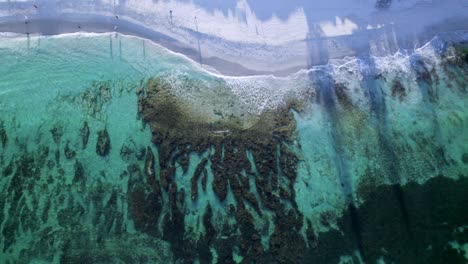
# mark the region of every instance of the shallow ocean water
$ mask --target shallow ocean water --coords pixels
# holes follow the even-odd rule
[[[73,34],[51,37],[0,36],[0,110],[0,261],[7,263],[210,263],[250,262],[265,263],[376,263],[403,263],[420,258],[423,263],[463,263],[468,257],[467,171],[468,159],[467,62],[455,60],[456,56],[449,43],[437,38],[427,45],[409,54],[400,53],[386,57],[349,58],[282,78],[270,76],[228,77],[210,73],[186,58],[139,38],[110,33],[106,34]],[[152,104],[162,92],[151,93],[151,80],[155,77],[168,86],[175,106],[182,108],[180,116],[167,116],[171,107]],[[270,119],[275,125],[266,137],[256,125]],[[284,116],[276,110],[285,108],[292,117],[284,126],[274,123]],[[207,123],[209,133],[199,136],[197,124]],[[245,142],[239,131],[250,131]],[[195,127],[185,116],[196,118]],[[161,143],[158,138],[160,132],[166,134]],[[288,109],[291,100],[298,104]],[[140,98],[149,99],[143,106]]]

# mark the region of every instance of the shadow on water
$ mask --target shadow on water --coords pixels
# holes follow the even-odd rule
[[[200,37],[201,39],[200,33],[198,29],[198,21],[196,15],[194,18],[195,28],[196,26],[196,32],[197,44],[199,56],[199,62],[201,66],[203,64],[201,48],[200,41]]]
[[[390,130],[384,91],[382,89],[384,84],[379,80],[374,58],[370,54],[371,46],[382,54],[389,54],[399,50],[399,45],[394,26],[381,29],[371,32],[360,50],[356,50],[360,64],[363,77],[361,87],[368,99],[370,108],[371,124],[377,132],[377,139],[380,155],[379,159],[385,167],[385,175],[392,184],[391,191],[392,200],[398,203],[404,238],[402,246],[411,249],[417,242],[413,235],[407,203],[401,184],[402,180],[400,173],[398,157],[392,143],[391,128]],[[330,127],[330,140],[333,146],[334,153],[332,159],[335,165],[342,188],[342,193],[348,205],[350,226],[353,233],[350,237],[354,239],[354,244],[358,249],[363,260],[366,261],[366,247],[370,246],[362,235],[361,223],[363,222],[359,214],[353,199],[354,193],[352,175],[347,161],[344,155],[344,148],[343,131],[340,122],[338,107],[339,103],[336,84],[333,77],[330,73],[330,66],[321,66],[319,70],[311,71],[310,77],[316,85],[317,103],[322,106],[327,116]],[[323,30],[312,20],[309,24],[309,31],[307,40],[309,68],[318,64],[325,64],[330,60],[328,43],[325,39]],[[418,83],[424,98],[426,106],[432,111],[434,118],[434,129],[437,135],[438,127],[434,110],[434,93],[430,84],[430,74],[423,64],[415,63],[415,70],[427,75],[426,80],[420,80]],[[366,29],[366,25],[360,25],[355,33],[363,33]],[[420,41],[420,39],[414,38],[413,43]],[[422,35],[421,39],[426,38]]]
[[[344,156],[343,149],[343,143],[337,110],[337,105],[335,91],[335,84],[333,78],[330,74],[329,68],[325,66],[321,70],[315,71],[311,71],[310,77],[316,85],[317,96],[316,101],[324,110],[327,114],[328,121],[330,124],[330,140],[334,151],[332,159],[336,168],[341,187],[342,193],[346,203],[349,204],[351,226],[354,233],[352,237],[355,237],[355,244],[362,256],[364,257],[364,250],[362,242],[359,219],[352,195],[353,193],[352,181],[348,164]],[[327,48],[322,40],[323,34],[319,27],[313,26],[310,29],[307,45],[310,52],[309,61],[313,63],[318,61],[323,62],[328,60]]]
[[[413,241],[411,226],[409,217],[408,216],[408,210],[401,185],[402,179],[399,173],[399,161],[391,142],[391,137],[388,122],[388,114],[386,109],[386,105],[384,93],[380,84],[378,84],[376,78],[377,74],[375,62],[372,56],[365,56],[360,58],[361,62],[365,64],[365,70],[360,72],[363,74],[363,82],[361,86],[365,93],[368,97],[370,105],[371,119],[372,126],[376,129],[378,137],[378,141],[380,152],[380,159],[387,175],[386,176],[392,184],[392,196],[394,196],[399,203],[400,211],[406,233],[411,241]]]
[[[417,75],[417,79],[418,87],[422,96],[424,105],[428,112],[430,112],[433,129],[433,133],[434,139],[439,143],[441,139],[441,129],[437,118],[437,114],[435,109],[438,103],[438,91],[436,86],[439,81],[436,79],[438,78],[436,73],[429,70],[425,64],[423,59],[419,54],[414,54],[411,58],[411,65],[413,69]]]

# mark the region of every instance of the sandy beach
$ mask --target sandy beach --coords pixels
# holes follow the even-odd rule
[[[72,1],[66,1],[58,6],[42,1],[0,1],[0,32],[49,35],[79,32],[117,32],[141,37],[155,42],[175,52],[183,54],[209,69],[227,75],[235,76],[269,74],[284,76],[312,66],[326,64],[331,59],[339,59],[349,56],[384,56],[403,50],[412,50],[422,46],[431,40],[437,33],[467,29],[468,21],[468,2],[463,0],[435,1],[410,1],[402,3],[398,2],[384,10],[377,10],[374,4],[358,2],[344,4],[343,1],[335,0],[327,4],[299,3],[283,13],[271,13],[245,1],[239,1],[236,6],[205,6],[201,4],[170,1],[165,3],[142,1],[126,1],[118,4],[112,3],[77,4]]]

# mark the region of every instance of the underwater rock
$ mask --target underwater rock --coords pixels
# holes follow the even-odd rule
[[[298,158],[292,151],[287,148],[281,148],[280,163],[280,167],[283,173],[286,177],[292,181],[296,180],[297,174],[297,168]]]
[[[91,116],[95,118],[99,116],[103,109],[106,104],[112,99],[111,86],[111,82],[102,81],[104,82],[96,82],[92,84],[92,86],[77,98],[74,101],[79,105]]]
[[[391,96],[394,98],[398,98],[401,103],[406,96],[406,90],[404,86],[402,84],[400,80],[396,79],[393,82],[391,89]]]
[[[203,171],[203,175],[201,181],[202,189],[205,193],[206,191],[207,180],[208,174],[206,167]]]
[[[275,211],[279,205],[279,201],[278,197],[273,194],[269,186],[268,181],[261,177],[257,177],[255,180],[255,185],[257,189],[260,200],[263,205],[264,206],[269,209]]]
[[[128,162],[135,158],[138,160],[142,160],[146,158],[146,150],[148,149],[143,146],[137,146],[133,139],[128,139],[122,146],[120,150],[120,156],[123,160]]]
[[[180,207],[184,207],[183,206],[185,202],[185,190],[186,189],[182,188],[178,191],[178,198],[177,203]]]
[[[76,159],[74,167],[74,171],[75,171],[73,179],[73,183],[79,183],[84,181],[85,177],[84,172],[84,168],[82,164],[82,163],[77,160]]]
[[[188,169],[189,163],[189,158],[187,154],[184,154],[183,156],[182,154],[178,160],[178,162],[182,168],[184,173],[186,173]]]
[[[81,226],[80,217],[85,213],[85,209],[81,206],[78,204],[60,210],[57,214],[57,218],[58,224],[62,227],[75,228],[79,228],[77,227]]]
[[[241,188],[245,191],[242,192],[242,196],[245,200],[249,202],[250,204],[261,217],[262,213],[260,209],[259,205],[254,195],[250,192],[245,190],[245,188]]]
[[[205,239],[207,243],[210,243],[213,238],[215,235],[215,229],[212,223],[212,221],[211,219],[213,214],[210,203],[206,207],[205,212],[203,216],[203,224],[205,228]]]
[[[63,127],[59,125],[54,127],[50,130],[53,139],[56,144],[59,144],[62,136],[63,136]]]
[[[313,248],[311,249],[317,248],[318,244],[318,241],[312,226],[311,220],[307,219],[307,226],[306,233],[306,237],[308,241],[308,244],[309,248]]]
[[[468,153],[463,153],[462,158],[461,159],[464,164],[468,164]]]
[[[146,151],[144,147],[141,147],[137,149],[135,153],[135,158],[136,156],[137,160],[143,160],[144,156],[145,158]]]
[[[308,251],[307,246],[300,232],[300,228],[302,225],[301,215],[296,212],[292,209],[287,212],[283,209],[276,212],[275,223],[275,229],[270,239],[270,253],[278,263],[305,263],[304,258]],[[291,241],[295,241],[292,244]]]
[[[450,43],[454,46],[450,46],[447,52],[441,54],[442,61],[442,65],[445,67],[448,65],[453,65],[460,68],[464,70],[467,70],[466,66],[468,65],[468,45],[467,41],[462,43]]]
[[[151,178],[147,178],[150,184],[145,184],[144,178],[143,174],[147,174],[145,165],[145,172],[142,173],[138,164],[130,164],[127,170],[129,175],[127,196],[129,201],[129,212],[134,222],[136,229],[142,232],[145,232],[152,236],[158,236],[158,222],[163,206],[163,201],[159,186],[155,183],[151,182]],[[151,161],[151,157],[148,157],[148,161]]]
[[[121,146],[120,152],[120,156],[122,159],[123,160],[128,162],[129,161],[130,161],[135,152],[129,145],[125,144]]]
[[[176,182],[172,182],[169,186],[168,193],[170,208],[178,213],[182,213],[178,210],[177,203],[177,197],[178,191],[177,184]]]
[[[280,186],[279,191],[280,198],[285,199],[283,200],[288,200],[292,197],[291,196],[287,190],[282,186]]]
[[[182,167],[183,173],[186,173],[188,169],[189,162],[189,158],[188,154],[189,150],[189,146],[184,145],[182,146],[178,146],[178,150],[173,157],[171,163],[171,165],[175,167],[176,166],[176,162]]]
[[[71,159],[75,157],[76,156],[76,152],[69,147],[69,142],[68,140],[65,146],[64,151],[65,156],[67,159]]]
[[[160,182],[163,189],[167,191],[169,188],[169,186],[171,183],[176,170],[174,166],[162,167],[161,168],[162,163],[160,166]]]
[[[156,182],[155,183],[156,177],[156,175],[154,167],[155,165],[155,158],[153,153],[150,147],[147,147],[145,165],[145,171],[147,178],[148,182],[151,186],[155,186]]]
[[[169,204],[170,212],[166,213],[163,220],[163,239],[169,242],[171,250],[177,259],[183,260],[187,263],[193,263],[197,254],[196,249],[197,249],[196,242],[189,237],[185,235],[186,227],[185,229],[184,220],[185,214],[181,211],[177,205],[179,202],[182,206],[180,199],[180,193],[178,200],[177,184],[174,182],[172,182],[169,187],[168,193],[169,199]],[[183,189],[181,189],[182,194],[183,193]]]
[[[13,172],[14,167],[13,160],[11,160],[7,166],[3,169],[2,175],[6,177],[7,176],[11,175]]]
[[[192,200],[196,200],[198,196],[198,181],[201,175],[205,169],[206,164],[208,161],[207,157],[206,159],[205,157],[197,166],[194,173],[193,177],[191,179],[191,198]]]
[[[12,246],[13,246],[16,241],[15,234],[17,233],[17,229],[19,225],[19,222],[14,220],[14,215],[11,215],[9,220],[5,222],[4,225],[2,233],[4,241],[3,253],[4,252],[5,252]]]
[[[432,85],[433,82],[432,77],[430,72],[424,64],[425,63],[421,61],[417,61],[416,65],[415,63],[416,69],[416,71],[418,75],[418,80],[426,82],[428,85]]]
[[[335,83],[335,93],[337,97],[339,104],[343,106],[346,109],[352,108],[353,104],[347,93],[347,88],[344,84],[340,83]]]
[[[213,175],[214,179],[212,184],[212,188],[214,192],[218,198],[221,202],[225,200],[227,196],[227,193],[228,183],[227,179],[220,170],[213,169]]]
[[[60,164],[60,150],[58,149],[56,149],[54,153],[55,161],[56,164]]]
[[[239,175],[237,175],[241,183],[243,189],[247,189],[247,191],[250,187],[250,181],[248,176],[244,176],[241,174]]]
[[[44,145],[40,145],[37,151],[38,163],[42,165],[42,166],[45,165],[46,161],[48,157],[49,153],[50,150],[48,146]]]
[[[4,125],[3,121],[0,121],[0,141],[3,149],[5,148],[8,140],[8,138]]]
[[[107,129],[106,127],[104,130],[102,130],[98,131],[98,138],[96,146],[96,153],[101,156],[106,156],[109,154],[111,146],[110,139]]]
[[[200,262],[201,263],[212,263],[212,254],[209,249],[210,244],[211,244],[214,239],[216,234],[216,230],[212,223],[212,219],[213,213],[210,203],[209,205],[209,202],[205,209],[205,213],[203,215],[203,225],[205,229],[205,234],[202,238],[198,243],[198,254]]]
[[[252,239],[254,237],[258,237],[260,236],[259,232],[255,229],[254,221],[252,216],[245,207],[242,201],[239,201],[237,211],[235,217],[236,220],[239,224],[239,228],[241,232],[240,238],[240,250],[246,261],[246,263],[250,263],[256,260],[261,259],[264,253],[264,249],[260,241]]]
[[[85,121],[82,128],[80,129],[80,133],[82,137],[82,140],[83,148],[87,148],[86,147],[89,139],[90,131],[87,120]]]
[[[54,168],[55,166],[55,162],[52,160],[48,160],[47,163],[47,168],[50,170]]]

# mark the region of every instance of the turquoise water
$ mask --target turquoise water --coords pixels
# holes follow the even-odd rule
[[[4,263],[225,263],[233,262],[282,263],[337,263],[364,262],[405,263],[417,256],[438,263],[468,260],[466,196],[468,162],[467,61],[455,62],[453,49],[441,51],[429,45],[411,54],[399,54],[382,58],[347,59],[282,78],[269,76],[227,77],[207,72],[194,62],[143,39],[113,34],[76,34],[48,37],[0,36],[0,176],[0,261]],[[198,143],[180,144],[193,133],[183,126],[157,127],[166,121],[162,116],[149,120],[138,107],[141,90],[151,99],[147,80],[158,76],[167,82],[178,104],[184,104],[185,114],[214,126],[205,137],[211,144],[199,150],[180,151],[189,145],[196,149]],[[249,139],[232,149],[228,143],[237,135],[225,120],[230,116],[239,122],[235,129],[248,131],[266,119],[289,100],[298,100],[301,107],[288,110],[294,118],[283,126],[274,126],[275,131],[294,130],[285,140],[272,139],[274,145],[259,143],[265,137],[248,134]],[[167,157],[173,164],[173,182],[168,189],[162,186]],[[183,127],[182,137],[168,137],[158,144],[157,131],[177,133]],[[110,144],[103,154],[97,151],[106,131]],[[227,181],[225,198],[212,187]],[[241,203],[234,178],[244,182]],[[173,138],[176,152],[165,152],[166,142]],[[154,156],[153,175],[148,170],[151,149]],[[198,166],[205,158],[199,178],[193,179]],[[192,180],[198,192],[195,199],[191,196]],[[265,170],[263,158],[275,164]],[[241,168],[235,160],[243,160],[248,164]],[[267,200],[279,202],[272,209]],[[235,178],[228,171],[237,171]],[[168,122],[180,120],[175,116]]]

